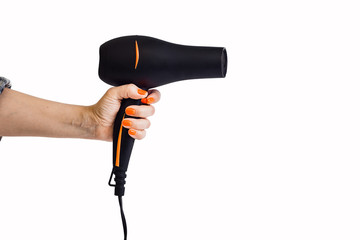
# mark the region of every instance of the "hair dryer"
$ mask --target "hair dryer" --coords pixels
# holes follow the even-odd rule
[[[135,35],[116,38],[102,44],[100,50],[99,77],[105,82],[111,85],[116,86],[132,83],[145,90],[181,80],[205,78],[221,78],[225,77],[227,69],[227,58],[226,49],[221,47],[203,47],[179,45],[160,40],[155,38]],[[122,204],[122,196],[124,195],[126,174],[134,142],[134,140],[122,126],[122,120],[126,117],[125,110],[129,105],[138,105],[142,104],[140,100],[126,99],[122,100],[120,109],[115,119],[113,135],[113,168],[108,185],[115,187],[115,193],[119,198],[122,219],[125,239],[127,234],[126,224]],[[113,175],[115,175],[115,184],[111,183]]]

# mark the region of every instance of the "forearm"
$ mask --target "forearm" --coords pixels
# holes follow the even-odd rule
[[[48,137],[71,138],[84,138],[91,139],[95,138],[95,126],[89,114],[89,107],[65,104],[41,99],[12,90],[6,89],[0,96],[0,136],[37,136]]]

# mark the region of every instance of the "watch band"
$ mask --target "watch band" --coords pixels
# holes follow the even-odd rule
[[[11,83],[9,79],[8,81],[8,79],[4,77],[0,77],[0,94],[2,93],[5,88],[11,88]]]
[[[9,79],[8,81],[8,79],[4,77],[0,77],[0,94],[2,93],[5,88],[11,88],[11,84]],[[2,138],[2,137],[1,135],[0,138],[0,142]]]

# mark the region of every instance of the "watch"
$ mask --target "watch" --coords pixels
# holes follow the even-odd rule
[[[11,84],[9,79],[8,81],[8,79],[4,77],[0,77],[0,94],[2,93],[5,88],[11,88]]]
[[[11,88],[11,85],[10,80],[6,79],[8,78],[0,77],[0,94],[2,93],[5,88]],[[0,135],[0,142],[2,138]]]

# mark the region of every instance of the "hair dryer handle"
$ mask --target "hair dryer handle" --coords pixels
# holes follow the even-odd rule
[[[111,176],[109,181],[109,185],[115,186],[115,196],[124,196],[125,186],[124,188],[125,183],[126,173],[134,143],[134,139],[128,134],[128,130],[123,127],[122,123],[124,118],[128,117],[125,112],[126,108],[131,105],[138,105],[142,104],[141,100],[127,99],[123,99],[118,113],[115,119],[113,133],[113,168]],[[115,180],[116,184],[114,185],[110,184],[112,177],[113,173],[115,176]]]

